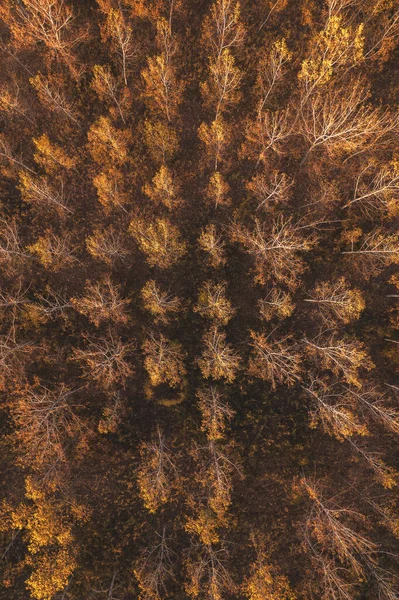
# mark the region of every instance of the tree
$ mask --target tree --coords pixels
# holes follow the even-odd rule
[[[215,207],[222,206],[228,206],[231,204],[231,200],[229,196],[230,187],[224,177],[218,170],[212,173],[210,178],[206,193],[207,193],[207,198],[213,203]]]
[[[216,226],[213,224],[208,224],[201,232],[198,242],[200,246],[209,256],[208,260],[213,268],[223,267],[226,263],[225,244],[221,234],[217,232]]]
[[[215,441],[223,439],[227,423],[233,418],[235,413],[224,400],[222,392],[216,386],[212,385],[201,389],[197,392],[198,404],[202,418],[202,422],[201,429],[207,434],[207,438],[211,441]]]
[[[310,397],[312,402],[312,407],[310,411],[311,419],[311,426],[314,427],[320,422],[324,431],[342,441],[354,435],[363,436],[370,435],[367,426],[356,412],[353,400],[344,395],[336,386],[330,385],[324,380],[312,378],[310,385],[305,388]]]
[[[227,298],[225,294],[227,287],[227,282],[215,283],[211,281],[207,281],[200,289],[197,306],[193,307],[195,311],[200,313],[203,316],[222,325],[226,325],[234,315],[236,311],[232,307],[231,303]]]
[[[257,210],[263,210],[268,213],[280,204],[286,204],[289,199],[289,192],[293,182],[285,173],[281,173],[277,171],[265,174],[261,173],[254,176],[252,180],[247,184],[247,188],[252,192],[256,199],[257,203]]]
[[[126,410],[125,404],[122,398],[119,389],[107,404],[103,410],[101,419],[98,424],[98,430],[101,434],[112,433],[116,433],[123,420]]]
[[[320,361],[322,368],[330,370],[334,375],[343,377],[347,383],[360,387],[361,385],[358,372],[360,369],[371,370],[375,367],[364,348],[364,344],[356,340],[351,342],[349,339],[338,339],[333,333],[326,337],[318,337],[311,341],[305,339],[305,343],[308,349],[309,354]]]
[[[141,292],[141,296],[143,300],[145,308],[152,314],[156,322],[168,323],[170,316],[176,315],[182,311],[182,304],[180,299],[168,292],[164,292],[156,283],[155,280],[149,280],[143,288]]]
[[[173,159],[179,148],[179,141],[175,130],[167,123],[157,120],[152,121],[146,120],[144,124],[144,138],[149,152],[153,159],[159,164],[164,164]]]
[[[218,521],[222,525],[225,521],[225,517],[231,503],[232,479],[232,475],[235,470],[241,476],[243,476],[237,465],[231,458],[226,450],[219,447],[214,440],[208,440],[207,451],[209,456],[209,460],[206,464],[206,470],[202,477],[204,483],[208,489],[208,506],[216,516]]]
[[[61,216],[74,213],[73,209],[69,207],[67,198],[65,194],[63,181],[57,182],[57,188],[52,185],[47,177],[33,177],[28,173],[20,173],[20,188],[22,197],[24,201],[39,209],[54,211]]]
[[[103,338],[85,336],[86,345],[81,348],[75,348],[72,356],[72,360],[79,362],[81,368],[84,376],[88,379],[98,383],[98,385],[106,390],[111,389],[114,385],[119,385],[123,386],[128,378],[132,375],[133,371],[129,358],[135,348],[135,342],[126,343],[122,339],[109,330]]]
[[[168,219],[162,218],[158,218],[153,222],[149,222],[139,217],[130,222],[129,231],[136,241],[140,249],[146,256],[147,261],[150,266],[156,266],[162,269],[168,269],[180,261],[187,251],[186,243],[181,240],[180,234],[178,228],[171,223]]]
[[[148,67],[141,72],[145,83],[144,97],[151,108],[154,112],[158,112],[161,117],[165,117],[168,123],[175,119],[182,100],[182,94],[184,87],[183,80],[179,81],[177,75],[176,70],[173,64],[173,58],[177,51],[176,44],[171,28],[170,24],[165,18],[160,18],[157,22],[157,45],[161,50],[161,54],[148,58]]]
[[[362,230],[355,230],[352,232],[348,232],[344,239],[348,239],[351,243],[351,249],[341,253],[349,256],[353,258],[353,263],[366,279],[377,275],[387,267],[399,263],[399,236],[395,233],[387,233],[379,228],[365,235],[356,249],[355,244],[361,237]]]
[[[241,360],[237,352],[235,352],[230,344],[226,343],[226,334],[219,329],[217,325],[213,325],[209,331],[204,335],[203,340],[205,347],[200,357],[196,360],[205,379],[211,377],[214,379],[225,379],[230,383],[235,379]]]
[[[101,116],[90,128],[88,134],[88,148],[95,162],[101,165],[108,165],[110,160],[120,166],[124,165],[128,159],[128,153],[129,143],[131,139],[131,134],[127,129],[123,130],[115,128],[108,117]]]
[[[351,289],[343,276],[334,282],[325,282],[319,283],[311,294],[311,298],[304,299],[309,302],[316,304],[321,317],[327,326],[331,326],[332,323],[337,320],[343,324],[347,324],[359,318],[365,307],[365,303],[360,289]]]
[[[202,123],[198,131],[198,135],[201,141],[205,144],[209,160],[213,166],[215,172],[218,171],[219,164],[225,160],[232,138],[232,134],[231,129],[223,117],[219,115],[210,125]]]
[[[115,106],[123,123],[126,124],[126,118],[125,111],[130,100],[129,93],[121,94],[119,90],[119,83],[113,75],[109,66],[94,65],[93,70],[93,75],[92,86],[101,100],[106,100]]]
[[[262,222],[258,219],[254,219],[254,230],[249,230],[236,222],[231,228],[232,240],[242,244],[247,252],[254,257],[256,272],[256,280],[263,285],[272,278],[292,289],[296,288],[298,284],[298,277],[305,271],[305,266],[298,253],[310,251],[317,241],[317,236],[313,233],[304,238],[302,230],[307,228],[298,224],[293,224],[291,220],[285,220],[281,217],[275,220],[271,230],[267,222]]]
[[[188,578],[185,588],[186,593],[192,598],[196,598],[200,596],[207,600],[222,600],[226,593],[232,592],[236,589],[232,578],[225,565],[228,554],[226,549],[223,545],[219,548],[215,548],[210,545],[200,544],[193,547],[189,555],[186,560],[186,567]]]
[[[57,479],[59,472],[68,463],[67,452],[74,446],[83,449],[87,435],[87,429],[83,421],[77,414],[77,406],[73,396],[78,395],[79,390],[67,387],[63,384],[52,389],[35,380],[34,386],[25,385],[16,391],[16,401],[12,408],[13,417],[18,427],[17,434],[20,441],[24,448],[24,462],[28,462],[33,469],[39,472],[42,480]]]
[[[103,281],[97,282],[86,282],[85,295],[78,298],[72,298],[71,303],[76,310],[87,317],[97,328],[102,322],[112,322],[118,324],[128,324],[129,317],[126,311],[130,300],[120,296],[120,287],[113,284],[109,276],[106,276]]]
[[[124,236],[119,229],[117,229],[111,225],[110,227],[105,230],[99,228],[95,228],[92,235],[86,238],[86,244],[88,252],[96,259],[105,262],[108,266],[113,266],[120,262],[124,263],[129,253]]]
[[[201,85],[202,92],[207,103],[215,108],[215,121],[218,119],[220,114],[227,111],[231,107],[238,103],[240,99],[239,87],[241,82],[242,76],[240,70],[236,67],[234,59],[229,49],[225,48],[215,61],[210,62],[210,77],[206,82]]]
[[[148,197],[156,204],[162,204],[171,211],[176,208],[183,202],[179,196],[180,187],[168,166],[162,165],[154,177],[151,184],[145,184],[143,190]]]
[[[62,0],[25,0],[15,7],[10,1],[6,0],[5,9],[8,13],[9,18],[8,22],[17,46],[32,46],[39,43],[43,43],[51,54],[63,60],[71,70],[74,75],[78,74],[72,51],[87,38],[87,32],[74,26],[75,16],[71,8]]]
[[[363,60],[364,30],[363,24],[352,26],[344,21],[345,17],[343,13],[344,3],[336,2],[330,2],[328,7],[327,18],[323,29],[317,33],[311,41],[309,57],[302,62],[299,78],[303,85],[303,93],[302,104],[313,94],[317,94],[319,87],[323,87],[333,78],[342,77]]]
[[[278,317],[281,320],[291,316],[296,306],[293,304],[291,295],[276,287],[273,287],[265,299],[260,299],[258,303],[260,316],[267,321],[271,321],[274,317]]]
[[[124,181],[121,172],[113,168],[109,170],[103,171],[94,177],[93,183],[97,190],[98,199],[103,207],[105,212],[108,213],[115,207],[126,213],[128,211],[125,207],[129,200],[128,194],[124,191]]]
[[[263,540],[257,540],[253,534],[251,540],[255,550],[255,559],[250,568],[250,574],[245,580],[242,586],[243,591],[246,597],[250,600],[295,600],[296,596],[290,587],[288,579],[281,573],[279,568],[271,562],[269,554],[265,548],[265,544]]]
[[[42,104],[51,111],[66,117],[74,123],[74,124],[79,125],[78,121],[79,115],[75,102],[70,100],[65,90],[66,82],[51,75],[45,75],[39,72],[35,77],[31,77],[29,81],[34,89],[35,89]]]
[[[302,163],[318,148],[325,150],[329,158],[333,159],[347,155],[352,156],[356,153],[363,152],[381,142],[389,134],[394,134],[398,126],[396,116],[366,104],[369,91],[362,81],[356,80],[350,87],[346,86],[336,87],[328,94],[316,94],[311,96],[301,112],[301,132],[308,145],[308,149]]]
[[[30,574],[25,584],[32,597],[37,600],[52,600],[57,592],[64,590],[67,586],[71,576],[77,567],[77,553],[76,542],[72,532],[73,526],[87,519],[87,512],[85,507],[72,500],[68,503],[62,503],[53,490],[47,490],[38,485],[33,478],[28,476],[25,481],[26,491],[26,498],[13,512],[12,516],[15,528],[22,530],[30,553],[21,566],[29,566]]]
[[[176,387],[181,384],[186,374],[186,369],[184,365],[184,361],[185,355],[181,346],[178,342],[170,341],[160,333],[150,332],[147,339],[143,343],[142,348],[145,356],[144,360],[144,364],[149,376],[152,385],[156,386],[162,383],[167,383],[172,387]]]
[[[53,175],[60,170],[69,172],[77,165],[77,158],[72,158],[65,152],[61,146],[51,141],[47,134],[44,134],[37,138],[33,138],[33,140],[36,150],[34,157],[36,163],[43,168],[46,173]]]
[[[142,444],[140,452],[141,456],[141,463],[137,475],[140,494],[146,508],[150,513],[154,513],[164,504],[170,500],[172,489],[172,482],[176,475],[176,468],[173,456],[170,450],[166,445],[164,436],[157,426],[157,434],[152,442]]]
[[[229,50],[239,46],[243,43],[245,35],[245,31],[240,19],[240,3],[234,0],[216,0],[212,6],[209,14],[204,21],[203,32],[203,39],[206,46],[211,49],[213,58],[217,59],[225,50]]]
[[[355,206],[359,206],[366,214],[370,211],[374,212],[379,210],[385,212],[389,215],[396,216],[398,209],[397,194],[399,190],[399,166],[395,161],[387,165],[383,165],[371,178],[366,175],[371,171],[369,164],[361,171],[356,180],[355,188],[353,198],[343,208],[347,208]]]
[[[291,343],[291,338],[288,336],[278,341],[269,341],[267,335],[260,333],[252,332],[251,337],[253,341],[251,345],[253,349],[248,368],[249,373],[271,383],[273,389],[276,389],[277,383],[291,386],[300,380],[301,366],[301,361],[300,356],[296,350],[296,345]]]
[[[121,67],[123,79],[126,87],[128,84],[128,77],[132,62],[137,53],[137,49],[134,43],[132,29],[130,25],[126,21],[123,12],[119,9],[110,8],[107,12],[107,17],[104,25],[102,29],[102,34],[103,38],[110,41],[111,50],[117,54],[121,62]]]
[[[65,232],[62,237],[57,235],[48,228],[43,235],[39,237],[35,243],[27,248],[32,254],[36,254],[43,267],[51,271],[58,271],[74,264],[79,260],[75,257],[76,246],[72,243],[71,235]]]
[[[165,581],[173,576],[173,553],[169,545],[169,541],[166,535],[166,527],[164,526],[161,533],[156,532],[157,537],[154,544],[146,548],[142,551],[135,567],[134,571],[140,590],[139,600],[161,600],[162,595],[166,593]]]

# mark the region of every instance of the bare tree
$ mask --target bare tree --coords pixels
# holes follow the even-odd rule
[[[235,413],[228,405],[225,401],[220,389],[212,385],[197,391],[198,403],[202,418],[202,422],[201,429],[206,433],[209,440],[219,440],[223,438],[227,423],[233,418]]]
[[[347,324],[359,318],[361,313],[365,307],[365,303],[361,291],[357,289],[350,288],[343,276],[334,282],[324,282],[317,284],[311,295],[312,296],[304,301],[316,304],[320,315],[328,328],[337,320],[343,324]]]
[[[324,380],[311,377],[311,382],[305,389],[311,398],[312,406],[310,410],[311,420],[311,426],[315,427],[320,422],[324,431],[342,441],[353,435],[364,436],[369,434],[367,426],[357,413],[353,398],[346,396],[341,389],[335,385],[330,385]]]
[[[260,316],[267,321],[272,320],[275,316],[282,320],[283,319],[291,316],[295,308],[290,294],[274,286],[269,293],[264,299],[260,299],[258,303]]]
[[[36,294],[35,297],[37,301],[28,303],[26,307],[27,316],[36,324],[45,323],[50,319],[61,317],[67,320],[67,309],[74,308],[70,300],[69,300],[65,291],[59,291],[46,286],[45,292]]]
[[[12,17],[11,26],[15,39],[22,45],[32,45],[42,42],[52,54],[62,59],[71,70],[74,75],[79,75],[72,52],[87,36],[87,31],[75,27],[75,16],[71,8],[62,0],[25,0],[13,7],[14,11]]]
[[[168,340],[162,333],[149,332],[147,339],[143,342],[142,347],[145,356],[144,361],[144,365],[148,373],[152,385],[156,386],[162,383],[167,383],[172,387],[176,387],[181,384],[186,374],[186,369],[184,363],[185,355],[181,345],[177,342]]]
[[[248,183],[247,187],[254,195],[258,205],[256,210],[264,210],[266,213],[273,209],[278,205],[287,203],[289,199],[289,192],[293,182],[284,172],[273,171],[270,173],[259,173]]]
[[[378,274],[388,266],[399,263],[399,235],[396,233],[387,233],[379,228],[365,235],[357,248],[352,241],[350,250],[344,251],[341,253],[353,257],[355,265],[363,275],[367,279]]]
[[[252,341],[251,345],[253,349],[250,360],[248,369],[249,373],[271,383],[273,389],[276,389],[277,383],[289,386],[293,385],[300,380],[301,366],[300,356],[296,350],[296,346],[289,336],[277,341],[270,341],[266,335],[261,333],[251,332]]]
[[[358,404],[360,408],[366,410],[369,415],[380,423],[388,430],[399,435],[399,411],[388,394],[381,391],[378,386],[367,385],[359,389],[346,387],[345,390],[346,395]]]
[[[107,391],[115,385],[124,385],[127,379],[132,375],[133,371],[129,358],[135,348],[135,342],[128,343],[123,341],[109,330],[106,336],[99,338],[92,338],[85,336],[86,346],[78,349],[74,349],[72,360],[78,361],[85,377],[96,382]]]
[[[134,569],[134,573],[137,579],[140,590],[139,600],[160,600],[166,592],[166,588],[165,584],[168,579],[173,578],[173,557],[174,553],[169,546],[169,541],[166,535],[166,527],[164,526],[161,533],[156,532],[156,538],[155,543],[151,546],[147,547],[142,551]]]
[[[204,377],[218,379],[224,378],[230,383],[234,380],[241,361],[239,355],[235,352],[230,344],[226,343],[226,334],[219,329],[215,324],[204,336],[203,340],[205,347],[201,355],[202,356],[196,360]]]
[[[397,486],[399,481],[399,472],[393,467],[385,463],[382,459],[382,453],[374,450],[369,450],[366,446],[351,438],[346,438],[350,445],[364,460],[369,468],[373,471],[378,482],[386,489],[391,489]]]
[[[262,161],[266,166],[271,151],[278,155],[282,153],[284,145],[293,133],[293,117],[288,106],[288,108],[274,111],[264,110],[258,114],[255,120],[249,122],[246,129],[246,138],[244,146],[250,157],[256,159],[257,165]]]
[[[35,77],[30,77],[30,83],[36,91],[42,104],[51,111],[65,116],[73,122],[74,124],[79,126],[78,119],[78,112],[74,102],[70,100],[57,80],[49,75],[46,76],[39,72]]]
[[[111,49],[120,57],[123,79],[126,87],[128,84],[128,76],[131,63],[137,53],[137,48],[134,43],[132,30],[131,26],[127,23],[123,12],[119,9],[112,8],[108,11],[103,33],[105,38],[110,40],[111,44]]]
[[[165,438],[158,426],[157,434],[151,442],[143,443],[140,450],[141,458],[141,462],[137,475],[140,494],[146,508],[151,513],[156,512],[160,506],[169,500],[172,492],[172,483],[177,474],[174,458],[171,451],[167,446],[165,442]]]
[[[6,334],[0,336],[0,390],[4,390],[16,378],[22,378],[28,363],[27,360],[34,350],[33,344],[27,341],[18,341],[15,327],[12,325]]]
[[[200,544],[193,546],[186,560],[186,565],[188,580],[185,586],[186,593],[193,598],[201,597],[207,600],[221,600],[225,594],[235,590],[235,586],[232,578],[226,567],[226,559],[228,555],[226,548],[223,544],[217,549],[209,545]]]
[[[217,268],[224,265],[226,263],[225,250],[225,244],[222,235],[218,233],[214,224],[208,224],[201,232],[198,242],[200,246],[209,256],[209,261],[212,267]]]
[[[86,245],[89,252],[93,257],[106,263],[106,264],[114,266],[119,262],[125,262],[129,253],[129,252],[126,246],[126,241],[123,235],[119,230],[112,226],[110,226],[105,230],[99,229],[94,229],[93,234],[86,238]]]
[[[352,576],[360,577],[364,575],[364,567],[367,562],[374,564],[378,547],[359,530],[366,519],[362,514],[351,509],[340,508],[332,501],[325,501],[317,484],[305,478],[302,483],[311,501],[310,509],[306,519],[304,535],[304,545],[322,559],[325,557],[335,559],[348,568]]]
[[[356,180],[355,188],[353,198],[343,207],[346,208],[356,205],[360,205],[360,208],[368,214],[371,211],[382,210],[394,215],[398,210],[397,196],[399,191],[399,172],[396,164],[389,164],[384,166],[371,177],[366,177],[370,170],[370,164],[363,168]]]
[[[212,281],[208,281],[200,288],[198,302],[194,309],[197,313],[198,312],[203,316],[223,325],[226,325],[234,315],[236,311],[232,306],[230,301],[226,298],[227,282],[224,281],[216,283]]]
[[[38,382],[32,387],[28,385],[17,392],[17,400],[12,410],[13,417],[18,426],[17,434],[23,446],[25,456],[24,460],[28,460],[35,470],[39,470],[45,477],[54,476],[59,469],[67,463],[66,451],[71,445],[79,443],[82,448],[82,441],[86,434],[86,428],[82,420],[76,413],[77,406],[73,399],[79,390],[68,388],[63,384],[53,389],[46,387]]]
[[[120,287],[113,284],[109,276],[106,276],[102,282],[86,282],[85,295],[79,298],[72,298],[71,303],[76,310],[86,316],[97,328],[103,322],[113,322],[119,324],[126,324],[129,318],[126,310],[130,300],[126,298],[122,298],[120,294]]]
[[[28,251],[26,250],[20,235],[19,229],[15,219],[8,219],[0,218],[0,265],[10,273],[15,269],[20,270],[30,255]]]
[[[258,66],[258,74],[257,83],[259,90],[259,101],[257,109],[259,114],[264,110],[267,105],[269,99],[275,92],[282,80],[285,74],[285,66],[292,59],[292,54],[288,49],[285,40],[281,39],[274,42],[270,51],[260,62]]]
[[[373,108],[366,103],[369,93],[368,88],[360,81],[355,80],[351,86],[338,87],[323,95],[317,94],[310,97],[303,109],[301,115],[301,128],[302,134],[309,145],[308,150],[302,162],[303,164],[316,149],[323,148],[331,158],[363,152],[372,144],[374,148],[387,134],[395,135],[398,129],[398,117],[378,108]]]
[[[334,375],[343,377],[346,382],[354,385],[360,387],[359,372],[360,369],[370,370],[375,367],[364,348],[363,343],[346,339],[338,339],[333,333],[326,336],[319,336],[311,341],[305,339],[304,341],[311,356],[315,356],[323,368],[330,370]]]
[[[28,173],[21,173],[20,178],[20,187],[23,200],[40,209],[51,209],[56,211],[59,215],[64,216],[67,214],[71,214],[75,211],[68,206],[68,202],[65,193],[62,178],[56,188],[50,183],[48,177],[33,177]]]
[[[304,237],[303,230],[311,226],[302,226],[291,221],[279,218],[274,221],[271,231],[268,223],[263,222],[258,219],[254,219],[254,227],[252,231],[236,223],[231,227],[232,239],[241,243],[249,254],[254,257],[256,272],[256,280],[263,284],[272,277],[292,289],[298,285],[298,278],[305,269],[305,265],[297,254],[310,251],[317,241],[317,237],[314,232]]]
[[[149,280],[143,288],[141,292],[141,296],[143,300],[145,308],[154,316],[156,322],[168,323],[170,317],[182,311],[182,303],[180,299],[169,292],[162,291],[160,287],[156,284],[155,280]]]
[[[212,6],[210,13],[204,23],[203,34],[205,43],[211,48],[213,58],[216,59],[221,56],[224,50],[229,50],[239,46],[243,43],[245,35],[245,31],[240,19],[240,4],[235,0],[216,0]]]

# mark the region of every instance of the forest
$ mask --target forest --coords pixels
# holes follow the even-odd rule
[[[399,98],[399,0],[0,0],[0,566],[0,600],[398,600],[399,596]]]

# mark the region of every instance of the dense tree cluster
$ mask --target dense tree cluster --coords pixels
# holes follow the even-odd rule
[[[2,499],[0,517],[1,599],[29,600],[395,600],[399,597],[398,405],[399,189],[399,0],[1,0],[0,7],[0,381]]]

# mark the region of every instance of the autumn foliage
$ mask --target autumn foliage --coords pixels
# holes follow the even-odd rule
[[[396,600],[399,596],[398,541],[399,329],[399,79],[399,0],[1,0],[0,7],[0,466],[3,485],[0,502],[0,600]]]

